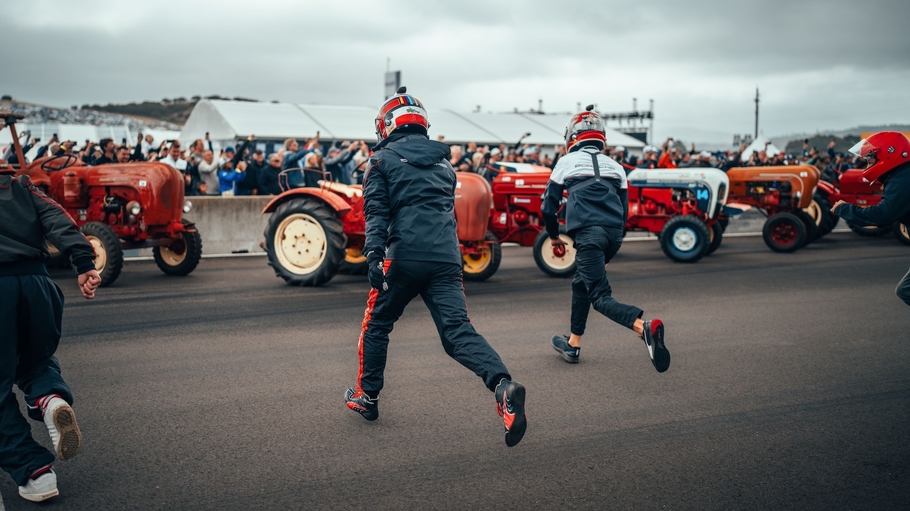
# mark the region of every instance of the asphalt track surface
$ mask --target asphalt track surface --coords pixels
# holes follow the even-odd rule
[[[286,287],[260,257],[204,260],[189,278],[167,278],[151,263],[128,263],[117,283],[90,302],[79,298],[73,277],[62,271],[54,274],[68,298],[59,358],[76,396],[75,408],[86,441],[81,455],[56,467],[62,494],[43,509],[910,509],[910,309],[894,296],[893,289],[910,265],[910,249],[892,238],[864,239],[852,234],[834,234],[794,254],[774,254],[756,237],[727,239],[716,254],[690,266],[667,261],[654,241],[627,243],[608,269],[615,296],[665,320],[672,365],[661,375],[651,367],[644,344],[633,334],[592,312],[579,365],[567,365],[548,345],[551,335],[568,331],[570,281],[545,277],[535,266],[528,248],[506,247],[500,271],[488,282],[465,284],[472,322],[499,352],[515,378],[527,387],[528,432],[518,447],[506,448],[493,397],[476,377],[444,354],[427,310],[419,299],[411,304],[393,332],[379,420],[370,424],[343,406],[341,397],[356,375],[358,337],[369,285],[363,277],[338,276],[322,289]],[[0,487],[8,511],[38,508],[18,497],[12,479],[3,475]],[[47,432],[36,424],[35,437],[47,445]]]

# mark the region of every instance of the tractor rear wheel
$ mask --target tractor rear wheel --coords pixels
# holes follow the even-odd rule
[[[494,274],[498,269],[501,263],[502,256],[500,243],[497,237],[491,232],[487,230],[484,241],[484,247],[479,254],[463,254],[463,276],[465,280],[472,281],[482,281],[486,280]]]
[[[706,254],[711,242],[711,233],[707,225],[700,219],[692,215],[682,215],[671,218],[664,226],[660,234],[660,241],[661,247],[667,257],[676,262],[691,263],[697,262]]]
[[[896,238],[902,243],[906,245],[910,245],[910,229],[899,221],[892,224],[892,230]]]
[[[201,258],[202,252],[202,241],[200,235],[193,226],[192,231],[184,230],[180,237],[167,246],[157,246],[153,248],[153,257],[160,270],[167,275],[176,276],[186,276],[196,268]],[[190,223],[185,220],[181,220],[185,227]]]
[[[802,246],[806,246],[817,239],[819,229],[813,217],[803,210],[797,210],[793,212],[803,223],[806,233],[804,241]]]
[[[351,247],[346,249],[344,259],[343,259],[337,273],[351,275],[367,275],[369,269],[367,259],[363,254],[361,249]]]
[[[710,236],[709,235],[710,242],[707,250],[705,256],[711,255],[713,253],[719,248],[723,240],[724,228],[719,222],[716,222],[710,226],[709,232]]]
[[[342,223],[337,217],[335,211],[319,200],[306,198],[295,198],[280,205],[269,219],[265,232],[265,247],[269,260],[269,265],[273,267],[277,276],[283,278],[289,285],[302,286],[320,286],[335,276],[345,255],[345,237]]]
[[[566,244],[563,250],[552,247],[546,230],[541,230],[536,239],[533,248],[533,253],[535,262],[540,269],[546,274],[550,276],[564,278],[574,276],[576,270],[574,242],[566,233],[560,232],[560,239]]]
[[[883,227],[877,226],[861,226],[851,222],[847,222],[848,227],[855,233],[864,237],[880,237],[891,231],[890,226]]]
[[[88,222],[82,226],[81,230],[83,234],[93,247],[95,252],[95,269],[101,277],[101,287],[106,287],[110,285],[118,278],[123,266],[123,251],[119,239],[110,226],[100,222]]]
[[[767,246],[772,250],[776,252],[793,252],[800,248],[805,243],[806,231],[804,221],[792,213],[781,212],[771,216],[765,223],[763,229],[763,238]]]
[[[820,221],[817,221],[818,229],[816,239],[823,237],[830,233],[835,227],[839,220],[838,216],[831,212],[831,203],[827,195],[817,191],[813,197],[813,203],[818,205],[818,208],[821,214]]]

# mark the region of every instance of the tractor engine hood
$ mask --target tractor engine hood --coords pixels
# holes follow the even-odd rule
[[[722,170],[711,168],[692,168],[688,169],[637,169],[628,174],[628,185],[643,188],[663,188],[688,189],[694,191],[700,209],[710,218],[714,218],[726,202],[729,189],[729,178]]]
[[[111,194],[116,195],[116,188],[131,188],[137,192],[144,214],[145,225],[165,225],[182,217],[184,200],[184,180],[179,171],[168,165],[156,162],[142,163],[111,164],[88,168],[84,176],[85,184],[90,187],[105,187],[111,190]]]

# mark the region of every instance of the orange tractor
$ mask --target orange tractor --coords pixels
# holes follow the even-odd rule
[[[271,214],[264,234],[265,240],[262,245],[277,276],[285,280],[287,284],[299,286],[320,286],[341,272],[356,274],[366,272],[366,257],[361,253],[365,242],[365,224],[362,186],[332,182],[330,174],[315,169],[290,169],[281,173],[279,180],[283,193],[275,197],[264,207],[262,214]],[[455,212],[466,280],[485,280],[495,273],[501,262],[501,247],[496,237],[487,231],[492,205],[492,193],[489,183],[479,175],[467,173],[457,173]],[[302,172],[319,172],[318,187],[295,188],[289,185],[288,175]]]
[[[777,252],[793,252],[816,239],[819,231],[817,221],[824,213],[821,206],[813,199],[819,180],[819,172],[814,166],[803,165],[799,166],[748,167],[732,168],[726,172],[730,182],[729,203],[745,204],[761,211],[768,217],[763,227],[763,239],[770,249]]]

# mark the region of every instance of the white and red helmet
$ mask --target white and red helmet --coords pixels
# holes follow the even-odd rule
[[[588,140],[599,141],[602,145],[602,147],[606,145],[606,135],[604,123],[602,119],[594,110],[594,105],[588,105],[585,111],[576,114],[572,117],[567,125],[565,133],[566,147],[567,151],[572,151],[575,146],[580,142]]]
[[[421,102],[413,96],[406,93],[406,87],[400,87],[395,95],[388,99],[380,108],[375,121],[376,133],[378,141],[384,140],[394,131],[405,126],[421,126],[425,131],[429,129],[428,116]]]

